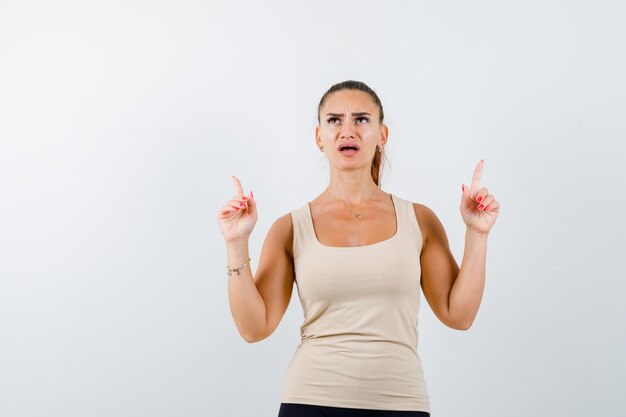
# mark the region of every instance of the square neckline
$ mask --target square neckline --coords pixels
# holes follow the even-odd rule
[[[375,242],[367,245],[351,246],[331,246],[323,244],[319,240],[314,226],[311,209],[310,202],[306,203],[308,221],[309,227],[316,245],[324,248],[335,249],[355,249],[368,248],[378,246],[392,241],[396,239],[399,233],[400,225],[399,226],[400,217],[398,211],[398,203],[397,199],[394,194],[390,193],[389,192],[394,210],[396,222],[396,226],[394,234],[390,237],[381,241]]]

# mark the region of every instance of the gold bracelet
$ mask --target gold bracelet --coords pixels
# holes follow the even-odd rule
[[[229,268],[227,264],[227,271],[228,269],[227,275],[230,276],[235,272],[237,276],[238,274],[239,276],[239,270],[243,269],[249,262],[252,259],[248,258],[247,260],[242,266],[234,268]]]

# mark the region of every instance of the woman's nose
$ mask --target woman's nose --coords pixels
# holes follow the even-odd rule
[[[354,128],[351,123],[348,122],[343,124],[340,133],[341,137],[345,137],[347,138],[354,137]]]

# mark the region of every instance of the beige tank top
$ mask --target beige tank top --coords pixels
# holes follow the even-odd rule
[[[420,261],[422,238],[412,203],[391,194],[397,221],[396,233],[389,239],[369,245],[356,247],[332,247],[321,244],[316,238],[309,203],[291,212],[294,232],[293,247],[297,290],[304,313],[304,321],[301,327],[301,341],[286,370],[280,397],[280,402],[382,410],[410,410],[430,412],[429,398],[420,358],[417,352],[421,270]]]

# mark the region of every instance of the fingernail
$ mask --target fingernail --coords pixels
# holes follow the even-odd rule
[[[244,200],[245,200],[249,199],[245,196],[242,196],[243,201]]]
[[[464,184],[462,184],[462,189],[464,193]]]
[[[482,201],[483,197],[482,199],[482,196],[478,195],[480,196],[477,196],[476,201],[478,202]]]
[[[231,208],[232,207],[235,209],[239,210],[240,208],[241,207],[232,206],[231,204]]]
[[[246,206],[244,203],[240,203],[240,207],[242,207],[242,208]]]
[[[489,209],[490,206],[489,205],[484,208],[485,211]]]
[[[480,211],[482,211],[484,206],[482,205],[484,204],[481,204],[476,208]]]

